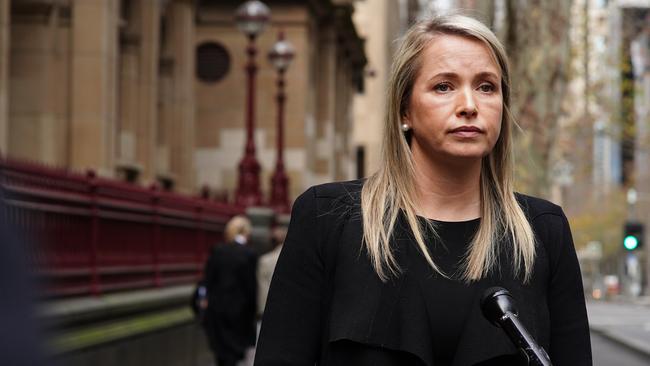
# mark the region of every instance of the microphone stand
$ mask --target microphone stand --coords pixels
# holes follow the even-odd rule
[[[550,359],[543,347],[539,346],[518,318],[518,312],[514,304],[514,300],[508,291],[499,287],[495,287],[487,289],[481,301],[481,308],[484,315],[491,323],[503,329],[509,338],[525,357],[528,365],[537,366],[552,366]]]

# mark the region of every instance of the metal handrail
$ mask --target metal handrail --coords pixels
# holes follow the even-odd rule
[[[33,271],[43,281],[44,297],[98,294],[106,292],[193,282],[200,276],[210,246],[222,239],[224,226],[229,218],[244,211],[243,207],[175,193],[162,191],[155,186],[147,188],[111,179],[98,177],[91,170],[85,174],[35,163],[0,157],[0,185],[4,192],[4,216],[19,238],[27,247]]]

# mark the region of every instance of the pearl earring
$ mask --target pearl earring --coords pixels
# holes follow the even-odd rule
[[[404,123],[401,126],[402,131],[404,132],[408,132],[411,128],[408,124]]]

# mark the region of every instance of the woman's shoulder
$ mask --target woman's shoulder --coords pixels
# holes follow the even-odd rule
[[[564,243],[571,242],[569,223],[567,218],[560,206],[547,200],[517,193],[517,198],[525,213],[529,221],[536,236],[551,253],[559,253],[564,245]]]
[[[313,186],[314,193],[317,198],[326,198],[339,199],[343,197],[349,200],[355,201],[359,199],[360,195],[365,179],[358,179],[355,180],[332,182]]]
[[[319,207],[323,204],[332,203],[355,205],[359,204],[360,200],[361,190],[365,181],[363,178],[356,180],[333,182],[316,185],[309,188],[296,199],[296,202],[304,201],[319,200]]]
[[[563,218],[565,215],[561,207],[556,204],[544,199],[519,193],[515,193],[516,198],[529,220],[530,221],[534,221],[551,217],[558,217]]]

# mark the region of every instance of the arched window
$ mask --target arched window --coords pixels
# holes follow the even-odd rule
[[[211,83],[217,82],[223,78],[228,72],[230,68],[230,57],[226,49],[222,45],[215,42],[204,42],[197,47],[196,54],[196,71],[198,79],[204,82]]]

